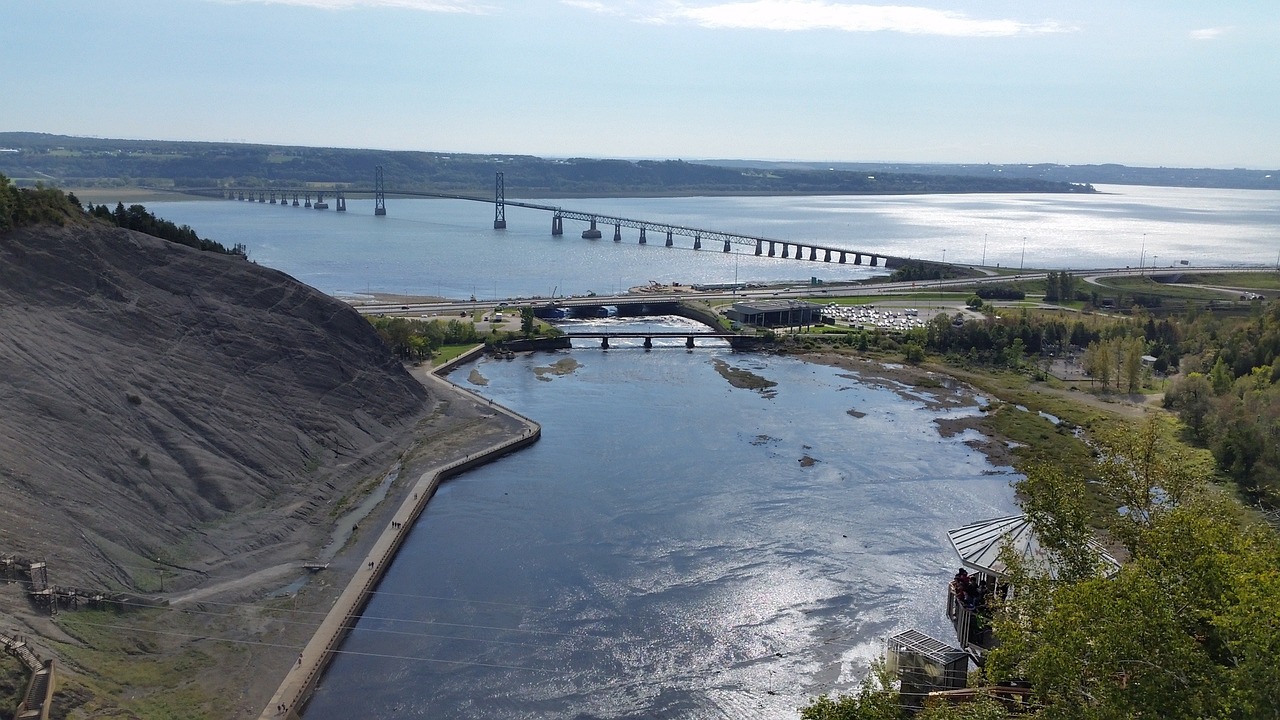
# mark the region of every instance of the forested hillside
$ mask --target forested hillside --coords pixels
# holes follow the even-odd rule
[[[487,155],[238,144],[92,139],[29,133],[0,133],[0,171],[26,184],[41,180],[65,187],[108,185],[138,185],[163,188],[238,187],[297,187],[306,183],[372,188],[376,166],[384,167],[387,190],[492,194],[496,172],[503,171],[508,194],[525,196],[634,194],[749,193],[863,193],[1092,192],[1088,186],[1056,181],[983,175],[841,171],[801,168],[762,171],[672,160],[547,159],[523,155]]]

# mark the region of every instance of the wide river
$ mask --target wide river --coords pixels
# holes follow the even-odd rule
[[[492,230],[493,207],[482,202],[390,199],[386,217],[373,217],[371,200],[350,200],[347,213],[233,201],[154,202],[149,209],[225,244],[245,243],[255,261],[284,271],[330,294],[383,292],[485,299],[612,292],[650,282],[723,283],[735,281],[827,281],[867,277],[870,268],[754,256],[754,248],[735,245],[728,255],[710,241],[694,252],[690,238],[676,237],[676,248],[663,247],[664,237],[651,232],[647,245],[638,246],[636,230],[624,230],[622,243],[612,243],[612,227],[602,228],[605,240],[581,240],[582,224],[566,221],[564,237],[552,238],[548,212],[507,207],[508,230]],[[900,256],[1009,267],[1084,268],[1166,265],[1276,264],[1280,247],[1280,192],[1107,186],[1094,195],[975,195],[551,199],[542,202],[576,210]]]
[[[942,610],[946,584],[957,563],[944,532],[967,522],[1014,513],[1009,470],[993,468],[960,437],[941,439],[933,419],[978,412],[975,407],[939,409],[920,391],[865,382],[852,373],[789,358],[738,354],[711,341],[689,352],[680,340],[647,353],[634,343],[482,361],[457,370],[451,378],[543,423],[543,438],[535,446],[446,483],[431,502],[305,713],[307,720],[361,717],[522,718],[789,718],[809,697],[858,680],[889,634],[913,627],[951,641]],[[734,388],[716,370],[720,361],[778,383],[770,392]],[[567,374],[552,373],[553,363],[569,358],[579,366]],[[667,317],[664,327],[690,327],[689,321]]]
[[[520,718],[788,718],[813,695],[856,683],[891,633],[914,627],[950,642],[943,616],[944,587],[956,563],[944,533],[951,527],[1015,512],[1008,468],[992,468],[959,437],[942,439],[933,420],[976,410],[938,408],[927,395],[788,358],[736,354],[709,341],[695,348],[592,347],[478,363],[453,373],[454,382],[488,381],[474,389],[543,423],[543,439],[531,448],[448,482],[431,503],[306,711],[307,720],[361,717]],[[1115,187],[1093,196],[1041,195],[627,199],[557,200],[566,208],[959,263],[1058,268],[1180,264],[1275,263],[1280,245],[1280,195],[1275,192]],[[639,247],[633,230],[619,243],[581,240],[581,227],[567,222],[564,238],[552,238],[546,213],[507,208],[508,230],[492,230],[492,208],[479,202],[390,200],[385,218],[374,218],[370,201],[351,201],[346,214],[254,203],[207,201],[152,204],[156,213],[227,244],[244,242],[255,259],[335,295],[383,292],[488,298],[613,291],[650,282],[808,281],[865,277],[869,268],[756,257],[747,253],[663,247],[660,235]],[[734,388],[716,371],[719,360],[777,382],[771,393]],[[565,375],[552,371],[564,359],[580,365]]]

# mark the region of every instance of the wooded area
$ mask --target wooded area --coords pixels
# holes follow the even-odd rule
[[[799,168],[764,171],[674,160],[550,159],[524,155],[492,155],[213,143],[113,140],[26,133],[0,133],[0,147],[18,152],[0,152],[0,171],[26,184],[41,180],[65,187],[134,186],[161,188],[262,187],[299,187],[309,183],[372,189],[376,166],[384,167],[387,191],[439,192],[492,195],[496,172],[504,172],[506,193],[528,197],[574,195],[669,195],[698,193],[775,194],[855,193],[860,194],[1031,192],[1044,193],[1093,192],[1089,186],[1053,180],[963,174],[901,173]]]

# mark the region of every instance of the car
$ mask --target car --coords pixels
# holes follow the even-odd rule
[[[407,305],[404,305],[400,306],[401,311],[402,310],[408,310],[409,308],[409,306]]]

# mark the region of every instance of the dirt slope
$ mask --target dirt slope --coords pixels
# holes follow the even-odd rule
[[[169,590],[206,581],[204,575],[251,570],[259,556],[311,552],[335,509],[356,486],[394,461],[415,424],[434,405],[424,388],[391,359],[374,332],[352,309],[282,274],[235,257],[204,252],[115,228],[35,226],[0,234],[0,552],[47,558],[56,584],[145,588],[156,577],[155,558],[171,566]]]

